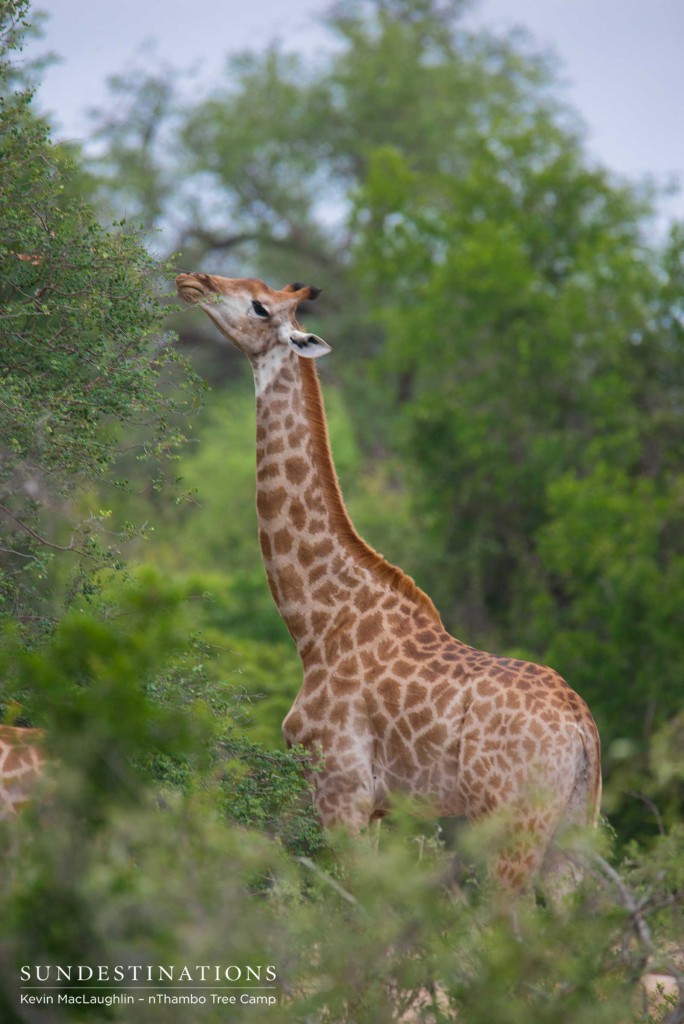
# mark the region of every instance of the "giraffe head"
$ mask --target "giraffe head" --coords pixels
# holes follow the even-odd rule
[[[306,285],[290,284],[279,290],[274,290],[258,279],[234,279],[198,273],[177,275],[176,282],[178,293],[184,300],[199,305],[227,338],[255,363],[278,347],[289,347],[299,355],[309,358],[316,358],[330,351],[330,346],[319,337],[301,330],[296,318],[297,306],[304,301],[315,299],[321,290]]]

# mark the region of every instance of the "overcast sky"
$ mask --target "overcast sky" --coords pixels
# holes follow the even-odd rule
[[[566,95],[587,122],[589,151],[613,171],[635,178],[652,174],[661,184],[676,178],[684,182],[684,0],[479,0],[468,19],[471,24],[503,29],[524,25],[543,48],[552,47],[561,59],[567,86]],[[45,72],[39,95],[41,106],[53,113],[60,135],[78,139],[88,137],[87,107],[106,103],[105,77],[123,70],[146,40],[157,40],[156,53],[164,62],[181,67],[198,64],[203,82],[220,75],[226,53],[263,46],[276,36],[289,46],[315,54],[329,37],[315,19],[328,4],[323,0],[224,0],[214,4],[195,4],[187,0],[38,0],[33,7],[49,14],[43,41],[31,51],[50,49],[61,58],[61,63]],[[664,213],[684,217],[684,195],[679,195],[662,202]]]

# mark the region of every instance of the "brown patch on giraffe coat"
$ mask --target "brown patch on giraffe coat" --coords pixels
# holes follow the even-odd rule
[[[278,575],[278,579],[283,601],[297,604],[301,604],[304,600],[304,582],[301,576],[293,565],[285,565],[280,571]]]
[[[334,545],[330,539],[325,538],[319,541],[318,541],[312,545],[316,558],[325,558],[329,556],[334,549]]]
[[[349,715],[349,704],[345,701],[338,701],[333,707],[330,716],[330,720],[332,724],[337,726],[342,729],[346,726]],[[337,738],[336,743],[338,750],[341,749],[340,740]]]
[[[404,707],[409,708],[425,700],[428,695],[428,688],[421,683],[413,681],[408,684],[404,690]]]
[[[313,632],[318,635],[323,633],[327,627],[329,620],[329,616],[326,612],[318,611],[313,611],[311,616]]]
[[[347,568],[344,568],[337,573],[337,578],[342,585],[347,587],[352,590],[353,590],[359,587],[361,582],[356,574],[351,570]]]
[[[407,720],[403,716],[395,720],[395,725],[407,742],[407,743],[411,741],[413,737],[413,731]]]
[[[326,687],[320,687],[313,693],[307,694],[304,704],[304,709],[308,717],[314,720],[321,720],[323,717],[329,705],[330,700],[330,696]]]
[[[331,680],[331,687],[332,691],[335,696],[348,696],[355,692],[358,686],[358,678],[333,673]]]
[[[507,725],[507,731],[510,736],[518,736],[523,732],[525,719],[523,715],[519,712],[517,712],[508,718]]]
[[[297,556],[303,565],[307,568],[317,560],[326,558],[333,550],[333,544],[328,538],[312,543],[303,540],[298,546]]]
[[[321,604],[332,607],[339,600],[345,596],[341,590],[329,581],[327,581],[311,593],[315,601]]]
[[[290,550],[293,543],[291,535],[289,530],[283,528],[275,533],[273,540],[274,547],[276,554],[287,554]]]
[[[485,699],[490,698],[499,692],[499,688],[488,678],[478,680],[475,685],[478,696]]]
[[[282,487],[272,489],[268,489],[259,488],[257,495],[257,507],[259,515],[264,519],[273,519],[279,514],[288,495],[286,489]]]
[[[304,501],[309,510],[318,512],[320,514],[325,514],[326,508],[321,491],[317,481],[308,486],[303,495]]]
[[[306,673],[303,690],[306,694],[312,692],[320,686],[324,682],[327,677],[327,673],[322,669],[315,669]]]
[[[276,462],[271,462],[260,465],[257,471],[257,480],[260,482],[278,477],[281,472],[280,465]]]
[[[408,712],[408,718],[413,728],[417,730],[422,729],[428,726],[433,717],[432,709],[428,707],[424,707],[419,710]]]
[[[513,709],[519,709],[521,705],[521,696],[513,689],[511,689],[505,693],[505,702],[508,708]]]
[[[431,652],[427,652],[424,648],[418,646],[413,639],[407,639],[403,645],[403,651],[406,657],[417,660],[426,660],[431,658]]]
[[[290,711],[283,723],[283,732],[291,736],[297,737],[302,730],[303,722],[301,714],[296,711]]]
[[[385,678],[378,683],[377,691],[386,706],[391,709],[395,709],[399,706],[400,698],[400,688],[399,684],[396,680],[389,678]]]
[[[353,645],[350,633],[356,619],[356,614],[351,607],[345,606],[337,613],[324,638],[324,649],[327,662],[331,665],[342,654],[350,651]],[[354,671],[358,672],[358,662]]]
[[[386,745],[387,751],[390,761],[401,763],[408,760],[408,756],[409,752],[404,739],[398,730],[395,723],[386,741]]]
[[[357,630],[357,640],[360,645],[364,645],[370,642],[377,637],[380,632],[382,625],[382,615],[378,612],[368,614],[360,620]]]
[[[438,714],[439,715],[443,715],[454,698],[454,690],[450,687],[446,687],[434,700],[435,708]]]
[[[287,627],[296,642],[297,637],[302,637],[307,631],[307,625],[305,615],[298,613],[289,613],[286,622]]]
[[[309,585],[313,585],[319,580],[327,574],[327,569],[325,565],[318,565],[309,571],[308,576]]]
[[[288,444],[290,448],[297,448],[301,447],[303,441],[306,436],[306,429],[303,424],[299,424],[296,428],[288,433]]]
[[[276,580],[274,575],[269,569],[265,569],[269,588],[276,602],[278,598],[278,592]]]
[[[381,639],[377,646],[378,655],[384,664],[391,662],[395,659],[399,652],[397,644],[390,639]]]
[[[354,655],[350,655],[338,661],[337,668],[337,672],[342,675],[358,678],[359,674],[359,663],[357,657]]]
[[[365,612],[377,604],[380,599],[380,594],[364,583],[355,598],[355,605],[360,612]]]
[[[308,517],[304,506],[300,500],[296,497],[291,500],[288,513],[290,519],[297,530],[303,530],[307,522]]]
[[[306,670],[316,665],[323,664],[323,658],[319,648],[318,639],[314,638],[300,645],[300,656]]]
[[[270,560],[272,556],[272,551],[270,538],[267,532],[262,529],[259,533],[259,541],[263,556],[266,560]]]
[[[284,440],[280,437],[276,437],[268,442],[265,447],[265,455],[278,455],[283,453],[285,449]]]
[[[370,718],[372,729],[379,738],[383,738],[390,727],[390,722],[386,715],[381,710],[377,709],[372,711],[370,714]]]
[[[502,711],[497,711],[487,719],[487,729],[491,732],[496,732],[502,729],[504,722]]]
[[[360,659],[367,676],[371,677],[381,675],[384,671],[384,665],[377,659],[375,652],[372,650],[363,650],[359,652]]]

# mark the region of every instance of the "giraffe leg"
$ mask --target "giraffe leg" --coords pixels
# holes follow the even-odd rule
[[[318,816],[324,828],[329,829],[341,828],[353,835],[358,836],[371,833],[373,803],[370,788],[359,779],[347,778],[342,779],[334,775],[330,777],[324,777],[317,781],[315,803]]]
[[[503,893],[519,895],[532,892],[545,867],[551,842],[557,830],[560,816],[558,807],[550,804],[536,805],[526,802],[521,802],[512,807],[501,809],[502,825],[491,862],[490,876],[496,888]]]
[[[542,892],[553,907],[557,910],[562,910],[568,900],[579,888],[583,881],[584,873],[581,866],[564,851],[551,843],[541,867],[541,884]]]
[[[370,820],[368,828],[368,835],[372,848],[376,853],[379,852],[380,836],[380,832],[382,817],[380,816],[373,816]]]

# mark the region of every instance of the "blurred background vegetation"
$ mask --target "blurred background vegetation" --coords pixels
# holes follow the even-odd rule
[[[199,314],[176,310],[170,281],[177,270],[260,276],[277,286],[297,277],[325,289],[309,324],[335,347],[322,369],[335,458],[352,518],[365,539],[413,575],[436,602],[450,631],[469,644],[554,665],[591,705],[604,742],[605,809],[617,836],[615,853],[665,946],[681,933],[684,772],[684,299],[683,224],[655,233],[653,192],[619,180],[587,157],[579,116],[563,104],[552,65],[511,38],[464,30],[461,0],[369,0],[331,5],[326,21],[334,45],[325,60],[311,61],[273,45],[234,57],[208,96],[187,100],[174,69],[139,69],[111,81],[112,104],[94,118],[95,150],[61,146],[31,106],[30,69],[15,60],[33,18],[25,0],[8,0],[0,9],[0,299],[0,612],[5,628],[1,705],[4,722],[44,725],[59,768],[58,794],[8,832],[0,902],[13,937],[0,947],[3,1020],[34,1020],[17,1008],[13,964],[83,958],[168,960],[225,956],[283,965],[282,1020],[425,1020],[586,1021],[646,1019],[636,980],[653,950],[625,937],[638,919],[618,889],[597,889],[571,923],[523,918],[521,944],[473,889],[435,887],[446,856],[440,840],[397,827],[379,863],[362,858],[350,885],[302,800],[301,752],[283,753],[279,725],[300,683],[299,661],[268,593],[259,558],[253,502],[253,400],[248,368]],[[682,993],[658,1018],[682,1021]]]

